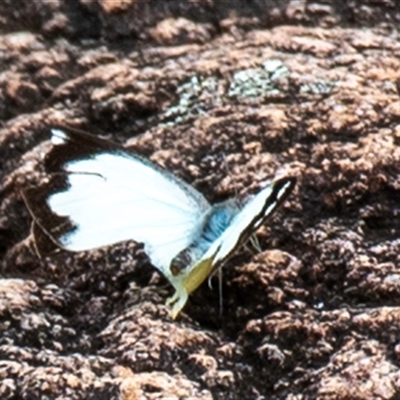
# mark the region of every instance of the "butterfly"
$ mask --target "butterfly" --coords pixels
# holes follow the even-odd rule
[[[295,177],[284,177],[274,180],[244,204],[235,198],[211,206],[203,195],[184,181],[146,159],[112,142],[79,130],[63,126],[51,129],[52,148],[43,160],[48,179],[44,186],[27,190],[23,196],[33,217],[33,232],[36,245],[46,246],[46,242],[71,251],[82,251],[100,247],[131,239],[144,244],[144,249],[153,265],[164,274],[175,289],[175,294],[166,302],[172,306],[171,315],[175,319],[186,303],[189,295],[208,277],[221,267],[237,248],[249,240],[254,232],[264,223],[291,193],[296,183]]]

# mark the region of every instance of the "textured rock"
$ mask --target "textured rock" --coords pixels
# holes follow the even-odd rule
[[[0,41],[0,263],[0,399],[394,399],[399,397],[400,333],[400,257],[400,164],[399,83],[400,73],[398,25],[399,9],[396,2],[291,2],[161,1],[80,1],[25,2],[17,7],[7,1],[0,3]],[[29,237],[30,216],[22,200],[21,190],[44,182],[42,159],[50,147],[47,128],[60,121],[107,136],[172,171],[200,189],[212,203],[234,195],[252,194],[275,173],[296,175],[299,184],[280,212],[257,232],[262,253],[258,254],[245,247],[228,262],[223,277],[223,312],[220,316],[217,278],[195,291],[179,319],[172,321],[164,301],[172,291],[163,277],[150,265],[140,245],[130,242],[77,254],[61,252],[40,260]]]

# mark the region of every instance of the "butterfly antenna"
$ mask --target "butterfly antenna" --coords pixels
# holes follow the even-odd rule
[[[42,255],[41,255],[37,245],[36,240],[34,234],[34,224],[37,223],[36,218],[30,206],[23,190],[20,190],[20,194],[30,215],[32,219],[32,221],[30,229],[30,235],[32,239],[33,248],[35,253],[38,258],[38,259],[42,259]]]
[[[44,227],[36,216],[32,209],[26,196],[24,191],[20,189],[20,194],[31,217],[32,218],[31,233],[33,240],[33,244],[35,252],[39,259],[43,258],[39,250],[34,233],[34,225],[36,224],[48,238],[57,248],[63,248],[54,238],[48,230]]]

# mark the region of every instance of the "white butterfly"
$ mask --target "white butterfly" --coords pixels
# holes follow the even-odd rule
[[[45,166],[50,178],[47,187],[27,193],[26,201],[34,217],[34,230],[36,243],[44,236],[67,250],[80,251],[108,245],[130,239],[143,243],[152,264],[162,272],[177,291],[167,303],[172,304],[172,317],[175,318],[184,306],[190,294],[214,271],[221,266],[238,247],[249,239],[251,235],[276,209],[287,197],[295,186],[295,177],[286,177],[275,180],[243,205],[236,200],[231,200],[211,206],[198,191],[165,170],[113,143],[74,129],[64,127],[52,130],[53,148],[45,158]]]

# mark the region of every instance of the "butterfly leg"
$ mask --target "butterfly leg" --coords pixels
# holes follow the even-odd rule
[[[252,235],[251,235],[249,240],[253,248],[259,252],[260,253],[262,253],[262,250],[260,244],[256,235],[254,234]]]
[[[212,278],[216,275],[214,274],[218,274],[218,282],[219,300],[219,306],[220,316],[222,316],[223,310],[223,285],[222,287],[223,279],[223,272],[221,267],[214,271],[208,278],[208,285],[210,289],[213,289],[212,284]]]

